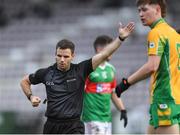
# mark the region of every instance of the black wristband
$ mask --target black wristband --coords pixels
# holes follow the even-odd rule
[[[32,95],[32,93],[31,93],[27,95],[27,99],[28,97],[29,101]]]
[[[126,109],[120,111],[123,113],[127,113]]]
[[[119,37],[120,41],[124,41],[126,39],[119,36],[118,39]]]
[[[131,85],[128,81],[127,78],[123,78],[122,80],[124,84],[125,84],[128,89]]]

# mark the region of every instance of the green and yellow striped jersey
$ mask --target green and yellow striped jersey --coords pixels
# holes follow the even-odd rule
[[[159,67],[157,71],[152,74],[151,79],[151,83],[150,87],[151,93],[151,102],[172,102],[172,101],[177,104],[180,104],[180,35],[171,27],[166,23],[164,19],[161,18],[156,22],[151,25],[151,30],[148,35],[148,55],[156,55],[161,57],[161,59]]]

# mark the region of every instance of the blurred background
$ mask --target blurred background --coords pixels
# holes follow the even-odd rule
[[[111,62],[116,67],[117,73],[117,79],[119,80],[123,77],[129,75],[138,69],[141,65],[145,63],[147,59],[146,42],[146,35],[150,28],[143,27],[140,21],[134,0],[0,0],[0,133],[16,134],[21,133],[42,133],[43,125],[46,120],[44,115],[46,108],[46,104],[42,104],[37,108],[33,108],[25,96],[20,87],[20,81],[24,75],[34,72],[39,68],[46,67],[54,63],[55,61],[55,47],[57,42],[62,39],[66,38],[72,41],[76,44],[76,56],[73,62],[77,63],[93,56],[94,52],[93,47],[93,42],[98,35],[106,34],[116,38],[118,35],[118,23],[121,22],[125,24],[130,21],[134,21],[136,24],[135,32],[128,38],[113,56]],[[148,123],[149,94],[148,87],[149,80],[147,79],[131,87],[122,97],[128,113],[128,126],[124,129],[123,123],[120,119],[120,114],[112,104],[113,121],[112,124],[113,129],[112,133],[145,133]],[[180,0],[167,0],[168,6],[168,13],[166,18],[167,22],[175,28],[175,29],[180,27]],[[43,100],[46,96],[44,85],[32,86],[34,95],[40,96]]]

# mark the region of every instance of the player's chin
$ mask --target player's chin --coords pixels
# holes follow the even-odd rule
[[[141,20],[143,26],[148,26],[147,22],[145,20]]]
[[[142,25],[144,26],[148,26],[148,24],[147,23],[142,21]]]

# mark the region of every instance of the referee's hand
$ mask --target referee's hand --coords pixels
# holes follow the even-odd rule
[[[123,41],[134,31],[135,26],[134,22],[130,22],[125,26],[123,27],[121,23],[119,23],[119,36],[122,42]]]
[[[31,96],[30,99],[30,101],[33,107],[38,107],[40,102],[41,102],[41,99],[39,97],[35,96]]]

